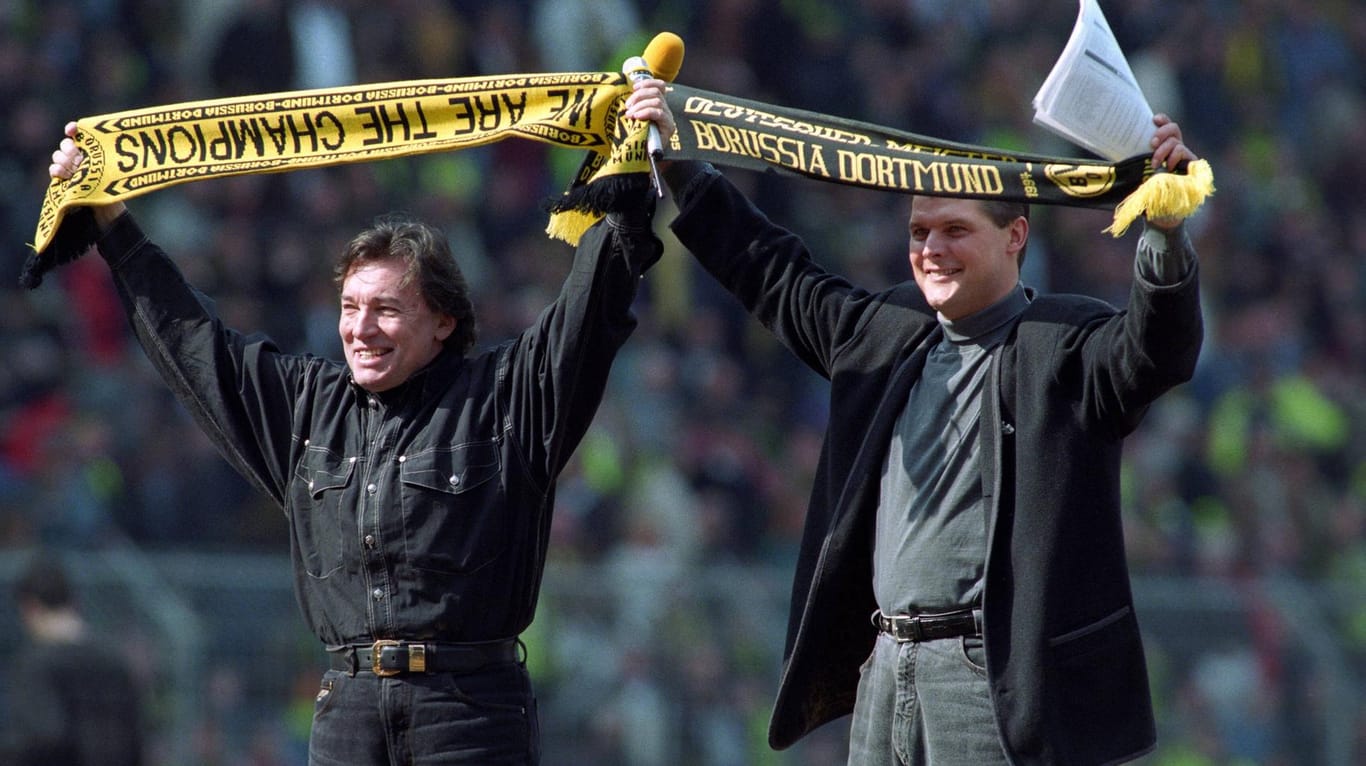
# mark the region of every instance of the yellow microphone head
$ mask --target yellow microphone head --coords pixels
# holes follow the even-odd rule
[[[684,42],[678,35],[671,32],[661,32],[654,37],[645,48],[643,56],[651,72],[656,78],[669,82],[673,81],[681,69],[684,53]]]

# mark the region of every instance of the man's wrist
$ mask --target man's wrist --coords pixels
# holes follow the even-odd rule
[[[116,220],[126,212],[126,207],[124,203],[120,202],[116,202],[105,205],[91,206],[91,211],[93,215],[95,222],[102,234],[108,232]]]
[[[1145,219],[1148,225],[1168,233],[1172,232],[1176,229],[1183,223],[1185,219],[1181,217],[1169,216],[1163,217],[1153,217]]]

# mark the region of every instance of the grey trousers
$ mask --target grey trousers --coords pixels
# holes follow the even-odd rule
[[[900,643],[886,634],[879,634],[874,650],[862,668],[851,725],[849,766],[994,766],[1007,764],[992,712],[981,638],[952,638],[914,643]]]

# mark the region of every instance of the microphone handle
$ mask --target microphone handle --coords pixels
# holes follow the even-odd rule
[[[655,123],[651,121],[648,126],[647,149],[652,160],[662,159],[662,138]],[[654,75],[646,69],[636,69],[629,74],[629,79],[634,82],[651,79]]]
[[[662,139],[657,126],[652,120],[648,126],[647,149],[652,160],[656,160],[661,159],[663,154],[662,145]]]
[[[657,126],[652,120],[648,124],[647,143],[647,156],[650,166],[652,183],[659,198],[663,198],[663,189],[658,169],[657,161],[663,157],[662,139]],[[652,78],[652,74],[646,69],[635,69],[628,76],[631,81],[635,82]]]

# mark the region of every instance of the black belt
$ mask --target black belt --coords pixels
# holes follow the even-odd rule
[[[981,612],[977,609],[965,609],[944,613],[920,613],[912,615],[886,616],[876,609],[872,615],[872,622],[881,631],[902,642],[916,642],[938,639],[981,635]]]
[[[358,672],[372,672],[380,676],[393,676],[405,673],[435,673],[470,672],[490,665],[520,662],[519,640],[505,639],[499,641],[476,643],[445,643],[378,640],[370,644],[355,644],[328,648],[328,652],[333,655],[333,667],[354,674]]]

